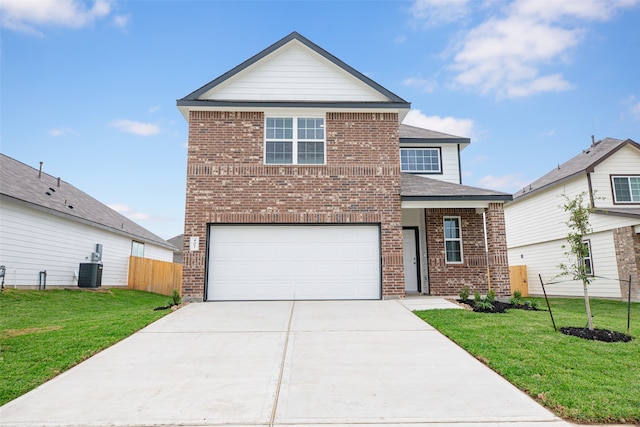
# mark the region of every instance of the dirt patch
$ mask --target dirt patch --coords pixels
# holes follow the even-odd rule
[[[8,338],[25,335],[46,332],[63,329],[63,326],[47,326],[49,327],[34,328],[12,329],[7,329],[1,334],[2,338]]]

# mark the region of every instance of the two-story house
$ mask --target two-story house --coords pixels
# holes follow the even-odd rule
[[[294,32],[176,103],[189,125],[186,201],[183,296],[193,300],[372,299],[403,297],[409,292],[442,295],[455,295],[464,284],[485,293],[489,286],[502,296],[510,294],[503,207],[511,195],[461,185],[460,152],[470,140],[401,124],[411,105],[305,38]]]
[[[583,296],[583,283],[561,275],[560,263],[569,263],[566,253],[569,214],[561,207],[566,201],[564,196],[572,198],[581,193],[585,194],[585,200],[594,208],[590,220],[592,231],[585,239],[590,249],[585,262],[593,278],[588,290],[591,296],[611,298],[628,298],[630,277],[632,298],[640,301],[640,159],[640,145],[630,139],[624,140],[606,138],[591,144],[588,148],[535,181],[514,195],[514,200],[505,206],[509,260],[510,265],[526,265],[530,294],[543,294],[539,275],[545,283],[552,283],[545,287],[548,294],[566,296]]]

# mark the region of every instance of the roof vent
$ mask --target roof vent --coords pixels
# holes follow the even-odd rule
[[[41,179],[42,175],[43,163],[42,161],[38,162],[40,163],[39,173],[38,178]]]
[[[53,194],[56,190],[53,188],[49,187],[49,192],[50,190]]]

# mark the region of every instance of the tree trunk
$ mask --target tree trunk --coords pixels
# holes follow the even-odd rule
[[[583,280],[583,285],[585,302],[587,317],[588,323],[587,321],[588,328],[589,330],[593,330],[592,318],[589,299],[588,290],[588,285],[587,281]]]

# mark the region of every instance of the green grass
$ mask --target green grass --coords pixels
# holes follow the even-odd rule
[[[96,291],[66,290],[27,291],[7,289],[0,293],[0,405],[12,400],[70,368],[83,360],[121,340],[168,313],[168,310],[153,311],[156,306],[168,305],[169,297],[151,293],[122,289],[100,290]]]
[[[419,316],[508,380],[564,419],[582,423],[640,423],[640,304],[632,303],[630,335],[635,338],[629,343],[609,343],[586,340],[554,332],[548,311],[509,310],[506,314],[486,314],[463,310],[432,310],[415,312]],[[591,299],[594,328],[613,330],[626,333],[627,321],[627,305],[623,302]],[[550,299],[552,311],[558,328],[565,326],[583,327],[587,324],[583,299]],[[538,299],[541,308],[546,306],[544,299]]]

